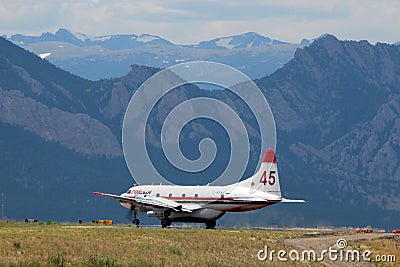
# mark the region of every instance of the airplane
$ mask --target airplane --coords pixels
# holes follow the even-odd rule
[[[171,226],[172,222],[188,222],[205,223],[206,229],[215,229],[217,219],[221,218],[226,212],[242,212],[260,209],[281,202],[301,203],[305,200],[295,200],[283,198],[281,194],[275,151],[269,148],[266,152],[259,169],[253,176],[234,184],[223,186],[211,186],[207,185],[197,186],[157,185],[134,185],[125,193],[118,195],[94,192],[95,195],[119,200],[121,205],[129,209],[134,218],[131,222],[139,226],[140,222],[136,215],[140,212],[146,212],[149,217],[157,217],[161,222],[162,228]]]

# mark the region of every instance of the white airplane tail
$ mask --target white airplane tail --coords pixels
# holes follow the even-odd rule
[[[263,191],[272,195],[277,198],[282,198],[281,193],[277,166],[275,153],[273,149],[269,148],[266,152],[264,156],[263,160],[259,169],[253,176],[245,180],[238,183],[238,185],[249,187],[251,193],[258,190]]]

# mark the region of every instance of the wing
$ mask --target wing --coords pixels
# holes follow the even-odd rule
[[[109,194],[102,193],[98,192],[94,192],[94,194],[99,196],[106,197],[119,200],[119,201],[127,203],[130,203],[136,206],[140,205],[144,205],[148,206],[153,207],[156,209],[171,209],[175,211],[187,212],[191,213],[194,210],[190,207],[186,207],[179,203],[165,198],[159,197],[149,196],[151,195],[136,196],[128,197]]]

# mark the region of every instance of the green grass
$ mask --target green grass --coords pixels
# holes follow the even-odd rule
[[[80,228],[66,228],[64,224],[48,224],[0,223],[0,266],[22,266],[87,266],[91,267],[104,266],[240,266],[252,266],[267,265],[256,258],[258,250],[263,249],[266,244],[278,250],[285,248],[279,240],[283,238],[290,238],[306,234],[299,231],[287,231],[229,230],[181,229],[154,229],[130,227],[102,227]],[[273,262],[279,266],[288,266],[283,263]],[[294,263],[301,267],[301,263]]]

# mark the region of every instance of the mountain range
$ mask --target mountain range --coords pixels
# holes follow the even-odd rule
[[[269,38],[253,32],[232,36],[218,38],[206,41],[202,41],[197,44],[182,45],[173,43],[158,36],[147,34],[137,35],[133,34],[98,36],[89,36],[83,33],[77,33],[62,28],[53,33],[44,33],[39,36],[27,36],[19,34],[12,35],[9,40],[20,46],[46,58],[56,65],[79,76],[93,80],[98,80],[104,78],[119,77],[129,72],[131,64],[144,65],[159,68],[164,68],[179,63],[198,60],[205,60],[223,63],[239,69],[252,78],[259,78],[271,73],[282,66],[292,58],[294,53],[297,48],[311,43],[311,41],[304,39],[301,44],[292,44]]]
[[[143,34],[139,36],[134,34],[116,35],[110,35],[94,37],[90,37],[86,34],[75,32],[75,33],[68,30],[60,28],[53,34],[48,32],[44,33],[39,36],[28,36],[17,34],[11,36],[10,40],[23,44],[28,44],[46,42],[62,42],[81,47],[90,46],[97,46],[112,50],[117,50],[133,48],[148,45],[173,45],[172,43],[158,36]]]
[[[307,202],[302,205],[277,205],[258,211],[241,214],[229,214],[220,220],[221,224],[263,226],[268,225],[311,226],[315,225],[397,227],[400,216],[399,202],[400,146],[400,46],[384,44],[372,45],[365,41],[341,41],[331,35],[326,35],[306,46],[297,49],[292,59],[271,74],[255,80],[269,102],[276,120],[278,140],[277,155],[282,190],[287,197],[304,198]],[[122,156],[121,144],[121,124],[125,109],[131,96],[142,83],[160,69],[133,65],[129,73],[119,78],[91,81],[67,72],[4,39],[0,39],[0,159],[1,169],[0,190],[6,195],[6,216],[14,218],[36,217],[42,220],[88,220],[99,217],[108,217],[126,221],[125,212],[118,203],[93,197],[91,191],[121,192],[133,183]],[[258,160],[259,134],[250,110],[236,95],[224,90],[202,90],[192,84],[174,90],[163,98],[155,108],[148,125],[154,134],[147,139],[149,148],[163,174],[181,174],[170,167],[160,153],[159,127],[169,110],[186,99],[202,96],[212,97],[230,105],[244,121],[252,141],[251,162]],[[192,158],[198,156],[197,144],[202,138],[212,137],[224,152],[227,146],[226,136],[216,124],[202,120],[192,122],[182,133],[182,150]],[[208,177],[219,174],[227,155],[218,155],[216,166],[199,175]],[[254,173],[255,165],[251,163],[244,176]]]
[[[49,32],[43,33],[39,36],[28,36],[20,34],[12,35],[8,40],[22,44],[28,44],[46,42],[63,42],[72,44],[78,46],[97,46],[113,50],[117,50],[133,48],[141,46],[164,45],[176,45],[171,42],[156,35],[144,34],[139,36],[134,34],[111,35],[99,36],[89,36],[83,33],[75,32],[66,29],[60,28],[53,34]],[[273,45],[274,44],[287,44],[289,43],[272,39],[253,32],[247,32],[249,33],[225,37],[221,37],[206,41],[202,41],[195,45],[179,45],[203,49],[232,49],[256,47]],[[307,42],[305,38],[302,42]]]

